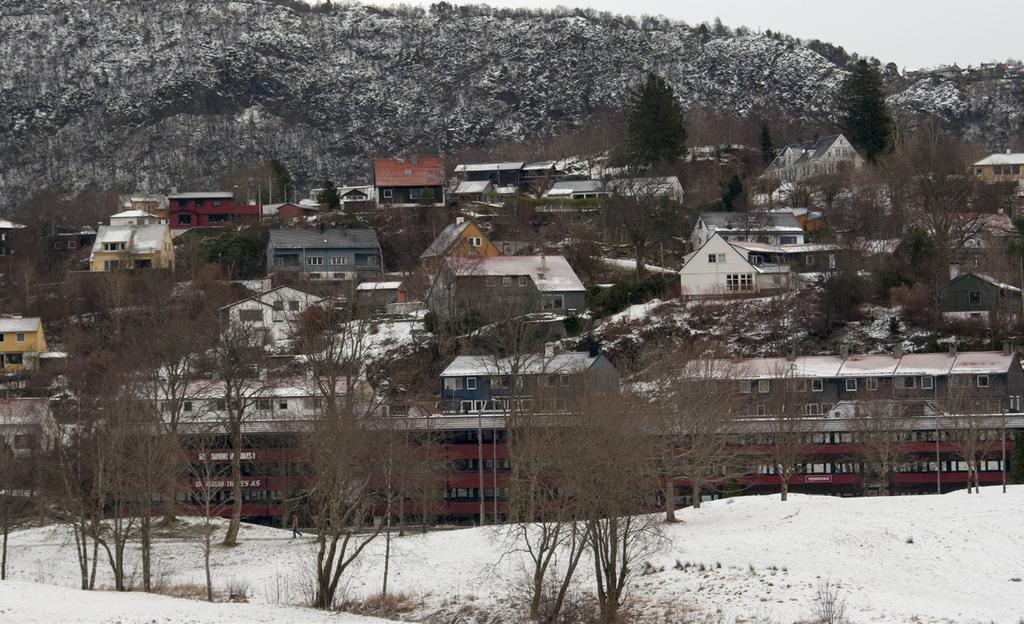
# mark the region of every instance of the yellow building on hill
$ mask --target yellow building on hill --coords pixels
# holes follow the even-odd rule
[[[169,227],[165,224],[143,224],[139,225],[100,225],[89,261],[90,271],[101,272],[122,269],[174,269],[175,261],[173,245]]]
[[[0,362],[5,373],[16,373],[25,370],[35,370],[39,363],[39,354],[48,351],[43,327],[40,317],[0,317]]]
[[[446,227],[420,256],[420,263],[430,275],[436,274],[445,258],[452,256],[475,257],[491,257],[501,255],[501,251],[496,247],[476,224],[459,218],[456,222]]]

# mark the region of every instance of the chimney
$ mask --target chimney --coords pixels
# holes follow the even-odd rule
[[[464,223],[464,217],[460,216],[458,218],[457,216],[455,221],[457,225],[462,225],[460,224]]]
[[[840,346],[840,353],[841,357],[845,360],[849,357],[850,351],[848,343],[843,342]]]
[[[788,347],[787,352],[786,359],[791,362],[795,361],[796,355],[796,348],[794,344]]]
[[[326,231],[326,224],[322,222],[319,225],[319,232],[323,235]]]
[[[1012,354],[1013,344],[1005,340],[1002,345],[1002,352],[1004,356],[1008,356]]]
[[[957,347],[956,340],[954,339],[950,341],[948,351],[950,357],[956,357],[957,353]]]
[[[898,359],[903,357],[904,353],[902,344],[897,344],[894,348],[893,352],[893,356]]]
[[[554,356],[555,352],[555,343],[544,343],[544,353],[545,357],[549,358]]]
[[[546,271],[547,266],[546,261],[546,257],[545,255],[541,255],[540,260],[540,265],[541,271]]]
[[[954,262],[949,264],[949,275],[951,280],[959,277],[960,273],[960,267],[958,262]]]
[[[1005,152],[1006,154],[1010,154],[1012,153],[1010,148],[1006,148]]]

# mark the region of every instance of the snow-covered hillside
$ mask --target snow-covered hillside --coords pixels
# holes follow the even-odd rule
[[[720,500],[681,512],[682,523],[665,527],[665,540],[636,567],[628,598],[630,613],[641,622],[678,621],[688,611],[696,622],[751,622],[788,624],[812,617],[818,581],[827,579],[838,586],[852,623],[1018,623],[1024,616],[1024,535],[1021,520],[1024,486],[1013,486],[1005,496],[996,488],[986,488],[974,496],[961,492],[938,496],[845,499],[796,495],[782,503],[777,496],[743,497]],[[499,528],[486,527],[409,535],[394,541],[390,589],[408,595],[410,610],[404,617],[411,620],[462,613],[464,622],[487,621],[496,614],[508,622],[522,617],[523,567]],[[312,546],[307,540],[290,540],[290,532],[260,527],[246,527],[240,547],[214,552],[215,583],[244,578],[251,602],[300,603]],[[46,528],[23,531],[12,536],[12,577],[18,581],[74,586],[77,573],[73,550],[61,529]],[[201,580],[200,552],[193,543],[164,539],[156,544],[157,568],[170,583]],[[365,598],[380,589],[383,542],[377,542],[347,583],[344,594],[351,599]],[[81,611],[122,600],[127,614],[138,597],[88,598]],[[43,591],[44,601],[33,611],[23,598],[15,604],[25,613],[53,613]],[[584,564],[578,577],[580,592],[591,592],[593,583]],[[251,605],[222,605],[215,613],[247,613]],[[0,585],[0,605],[21,586]],[[14,621],[48,621],[43,616],[25,616]]]
[[[0,160],[0,206],[22,198],[30,191],[57,186],[77,191],[85,187],[166,190],[172,185],[196,187],[214,183],[232,165],[251,158],[280,158],[294,172],[301,189],[330,177],[352,184],[369,182],[368,156],[478,144],[548,133],[583,120],[593,112],[622,106],[628,88],[648,69],[662,73],[687,105],[721,107],[743,115],[773,106],[796,118],[831,119],[836,89],[844,74],[837,60],[781,35],[717,32],[657,18],[633,18],[586,12],[543,13],[436,4],[428,11],[400,7],[376,8],[340,2],[330,9],[305,10],[281,1],[145,0],[0,0]],[[891,100],[900,107],[943,116],[953,124],[996,144],[1020,128],[1021,81],[984,81],[966,86],[922,80]]]

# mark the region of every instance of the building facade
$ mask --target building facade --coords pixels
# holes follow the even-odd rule
[[[185,229],[195,227],[222,227],[255,221],[260,218],[260,205],[235,203],[234,193],[218,191],[204,191],[200,192],[176,193],[168,196],[169,222],[172,229]]]
[[[37,317],[0,317],[0,363],[5,373],[19,373],[23,371],[36,370],[39,366],[39,356],[48,351],[43,325],[41,319]]]
[[[268,273],[300,279],[321,280],[354,280],[362,276],[375,276],[382,272],[381,252],[376,233],[370,228],[318,229],[297,230],[270,229],[267,251],[267,263]]]

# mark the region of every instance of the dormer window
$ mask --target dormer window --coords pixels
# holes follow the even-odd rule
[[[406,176],[411,176],[412,174],[412,170],[410,169],[405,169],[404,174]]]

